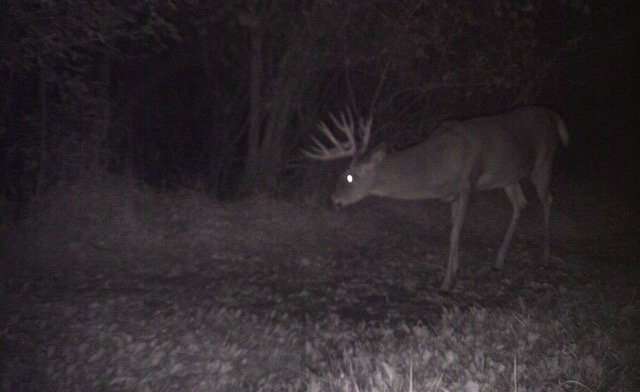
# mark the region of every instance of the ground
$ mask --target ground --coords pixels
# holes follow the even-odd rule
[[[297,321],[324,320],[333,317],[360,322],[437,324],[443,309],[472,307],[529,312],[563,308],[563,303],[586,304],[596,302],[609,304],[614,322],[625,323],[637,317],[638,273],[637,211],[632,202],[607,187],[577,182],[554,184],[552,260],[540,263],[542,223],[541,207],[532,196],[520,222],[503,271],[491,269],[510,216],[509,202],[501,191],[475,195],[463,231],[459,277],[451,293],[438,291],[448,250],[449,205],[436,201],[408,202],[371,199],[341,211],[262,198],[224,205],[191,195],[144,195],[132,201],[117,202],[121,189],[109,196],[99,188],[62,191],[39,206],[43,211],[10,232],[4,267],[1,367],[6,388],[22,385],[26,391],[43,386],[34,380],[46,378],[45,369],[55,369],[68,375],[77,371],[80,379],[91,379],[87,372],[102,371],[105,361],[115,368],[132,365],[101,348],[109,334],[123,336],[125,347],[147,333],[166,343],[168,351],[181,345],[219,308],[265,319],[277,314]],[[179,378],[166,382],[166,390],[185,388],[191,380]],[[186,356],[174,365],[176,374],[198,358]],[[638,342],[634,336],[622,334],[615,337],[621,342]],[[57,365],[34,366],[34,358],[43,362],[60,359]],[[101,211],[92,215],[85,207],[100,205]],[[134,218],[121,211],[137,210]],[[63,203],[80,206],[64,209]],[[195,349],[193,356],[206,355]],[[70,355],[67,347],[77,348]]]

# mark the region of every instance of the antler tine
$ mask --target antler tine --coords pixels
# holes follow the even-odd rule
[[[328,138],[334,147],[339,149],[344,150],[344,148],[343,143],[337,140],[337,139],[332,133],[328,127],[325,122],[320,122],[318,125],[319,130]]]
[[[356,142],[354,132],[354,124],[352,115],[350,111],[351,110],[347,110],[345,115],[345,112],[340,113],[339,118],[332,114],[329,115],[337,129],[343,133],[347,138],[350,149],[356,150]]]
[[[320,156],[328,153],[328,148],[323,145],[315,136],[311,136],[311,139],[313,143],[313,146],[308,150],[304,150],[302,151],[305,155],[310,156]]]
[[[357,131],[360,139],[360,145],[357,149],[361,155],[366,151],[370,140],[371,128],[373,119],[371,115],[365,118],[358,116],[357,119],[358,127]],[[357,145],[354,135],[356,131],[354,116],[352,111],[349,107],[340,117],[341,122],[336,124],[347,136],[353,145]]]
[[[359,125],[360,131],[362,135],[362,143],[361,150],[362,152],[366,151],[369,143],[371,131],[372,121],[373,121],[372,116],[370,116],[365,120],[361,118],[359,120]]]
[[[309,150],[302,150],[302,153],[308,158],[320,160],[332,160],[347,157],[353,157],[366,151],[369,142],[372,122],[372,117],[370,116],[366,119],[359,117],[357,119],[357,130],[361,139],[361,145],[359,149],[358,147],[355,134],[356,130],[356,121],[351,110],[347,109],[346,111],[342,112],[337,116],[330,113],[329,115],[334,125],[346,138],[347,142],[341,142],[331,131],[325,122],[322,121],[318,123],[318,128],[323,135],[330,141],[332,147],[327,147],[314,137],[312,139],[314,146]]]
[[[314,145],[310,150],[302,150],[302,153],[309,158],[319,160],[332,160],[341,158],[354,156],[356,152],[355,140],[352,133],[350,133],[344,128],[348,126],[342,117],[342,123],[335,116],[330,115],[332,119],[340,131],[344,133],[348,139],[348,143],[341,143],[331,132],[327,125],[322,121],[318,123],[318,128],[323,135],[328,138],[333,147],[334,148],[329,148],[319,141],[317,138],[312,136],[312,140]]]

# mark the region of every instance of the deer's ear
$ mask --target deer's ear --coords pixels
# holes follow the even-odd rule
[[[385,158],[387,154],[387,148],[385,143],[382,143],[376,147],[370,154],[368,159],[367,160],[368,162],[373,164],[376,165],[382,162]]]

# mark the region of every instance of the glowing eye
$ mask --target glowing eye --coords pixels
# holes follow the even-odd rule
[[[352,183],[353,181],[353,176],[351,174],[347,174],[346,177],[346,179],[348,183]]]

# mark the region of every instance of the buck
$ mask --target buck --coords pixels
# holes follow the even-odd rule
[[[495,260],[495,269],[502,269],[522,209],[527,202],[519,181],[529,176],[543,207],[544,229],[543,260],[550,258],[550,211],[552,200],[549,190],[553,157],[559,144],[568,145],[569,137],[565,124],[559,115],[547,108],[528,106],[498,115],[475,118],[463,121],[448,121],[441,124],[426,141],[405,150],[388,154],[384,142],[367,154],[373,118],[358,118],[356,123],[350,111],[330,117],[337,131],[335,135],[323,121],[317,127],[332,145],[326,146],[313,136],[314,147],[302,151],[307,158],[325,161],[348,157],[353,158],[349,167],[340,177],[331,198],[335,206],[348,206],[370,195],[405,200],[436,199],[450,202],[452,223],[446,272],[440,288],[444,291],[452,289],[459,266],[459,240],[471,192],[503,188],[512,206],[512,216]]]

